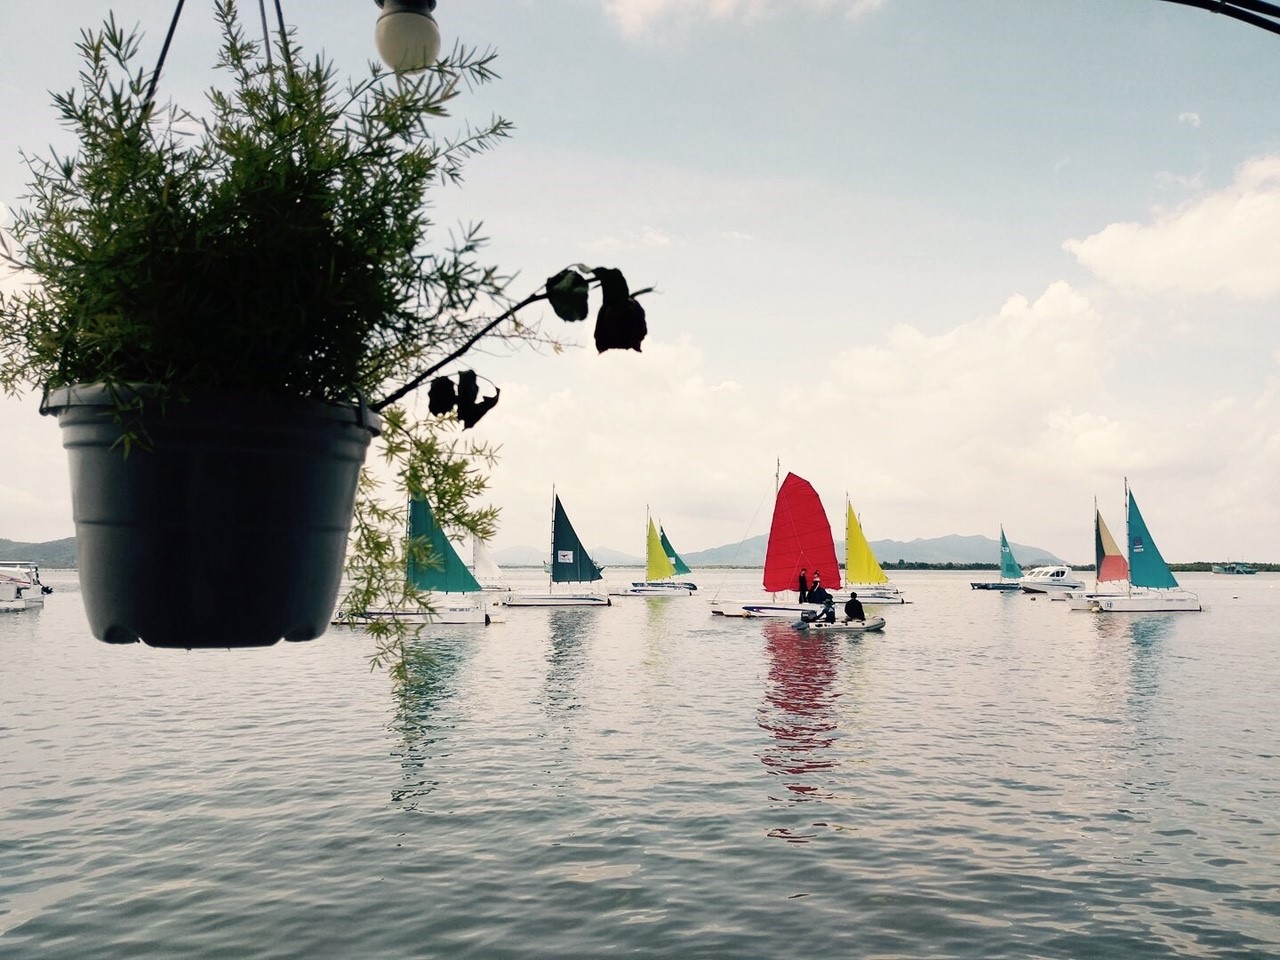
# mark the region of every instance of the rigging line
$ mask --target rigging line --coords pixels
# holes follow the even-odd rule
[[[265,55],[268,69],[272,69],[273,65],[269,32],[266,10],[266,0],[259,0],[259,9],[263,35]]]
[[[140,125],[146,122],[153,104],[156,87],[172,41],[184,4],[185,0],[178,0],[155,68],[148,86],[139,120]]]

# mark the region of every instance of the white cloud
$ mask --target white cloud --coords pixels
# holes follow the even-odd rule
[[[1140,293],[1173,296],[1223,294],[1242,299],[1263,299],[1280,293],[1280,164],[1280,154],[1252,159],[1239,167],[1234,184],[1199,197],[1168,213],[1156,215],[1150,224],[1114,223],[1084,240],[1068,240],[1063,247],[1108,284]]]
[[[1201,118],[1198,113],[1191,111],[1184,111],[1178,115],[1177,119],[1180,124],[1184,124],[1196,128],[1201,127]]]

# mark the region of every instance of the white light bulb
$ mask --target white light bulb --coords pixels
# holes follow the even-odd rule
[[[378,18],[375,29],[375,44],[381,58],[388,67],[397,73],[410,73],[424,71],[435,62],[439,53],[441,38],[437,24],[431,14],[418,10],[414,10],[388,0],[384,5],[384,11]]]

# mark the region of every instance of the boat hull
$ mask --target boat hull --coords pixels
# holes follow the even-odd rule
[[[799,621],[793,625],[800,631],[813,635],[832,634],[858,635],[864,633],[882,631],[885,625],[884,617],[868,617],[865,621],[833,622],[835,623]]]
[[[1022,589],[1021,584],[1017,581],[1001,581],[997,582],[971,582],[970,584],[972,589],[979,590],[1009,591],[1018,591]]]
[[[575,606],[611,606],[611,601],[608,596],[597,594],[564,594],[545,593],[541,594],[511,594],[503,601],[507,607],[552,607]]]
[[[1075,577],[1071,568],[1062,564],[1036,568],[1031,571],[1018,582],[1022,591],[1026,593],[1040,593],[1054,595],[1061,599],[1068,591],[1084,589],[1084,582]]]
[[[1178,590],[1172,591],[1144,590],[1139,592],[1120,594],[1079,594],[1067,597],[1069,609],[1099,613],[1154,612],[1199,612],[1205,609],[1197,595],[1186,591]]]
[[[690,596],[697,589],[695,584],[684,582],[645,581],[635,582],[619,590],[609,592],[613,596]]]
[[[736,601],[714,602],[711,607],[712,615],[717,616],[744,618],[789,618],[796,621],[806,615],[815,616],[823,610],[821,604],[776,602],[765,600],[756,601]]]

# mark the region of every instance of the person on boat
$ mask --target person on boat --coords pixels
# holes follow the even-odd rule
[[[834,601],[829,592],[823,602],[823,608],[817,618],[828,623],[834,623],[836,620]]]
[[[806,572],[806,568],[802,567],[798,579],[798,587],[799,595],[798,602],[802,603],[807,602],[808,592],[809,594]]]
[[[821,584],[820,576],[815,572],[813,585],[808,594],[808,602],[812,603],[823,604],[833,601],[831,595]]]
[[[861,603],[857,598],[856,592],[851,592],[851,596],[845,605],[845,622],[858,621],[866,621],[865,612]]]

